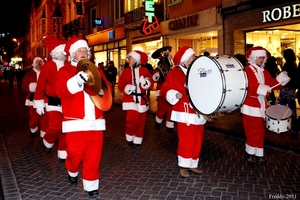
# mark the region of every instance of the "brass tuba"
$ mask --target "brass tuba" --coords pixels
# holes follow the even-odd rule
[[[159,59],[159,61],[157,67],[159,69],[160,73],[162,76],[164,80],[169,72],[174,66],[172,58],[170,54],[172,47],[170,46],[165,46],[157,50],[153,53],[151,57],[155,59]]]
[[[112,105],[112,94],[110,90],[110,89],[105,82],[101,77],[97,68],[92,62],[87,59],[83,59],[82,61],[81,59],[77,65],[77,71],[84,71],[88,76],[88,81],[85,83],[84,90],[90,97],[95,106],[99,109],[103,111],[106,111],[110,109]]]

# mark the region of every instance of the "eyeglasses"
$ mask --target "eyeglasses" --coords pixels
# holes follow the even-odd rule
[[[85,49],[78,49],[76,52],[83,54],[88,54],[88,51]]]

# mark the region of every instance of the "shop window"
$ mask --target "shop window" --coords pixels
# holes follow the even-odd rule
[[[114,2],[115,8],[115,20],[118,20],[124,17],[124,1],[122,0],[115,0],[115,4]]]
[[[91,30],[93,33],[93,29],[97,28],[96,27],[96,7],[95,7],[91,9],[90,12],[90,24]]]
[[[172,6],[177,4],[182,3],[182,0],[171,0],[171,4],[170,2],[169,6]]]
[[[62,19],[60,18],[53,18],[52,25],[53,23],[53,33],[60,33],[62,32],[61,28],[62,30],[62,24],[61,23]]]
[[[144,1],[146,0],[127,0],[125,3],[125,13],[132,11],[135,9],[142,7],[144,5]],[[158,0],[153,0],[154,3],[158,3]]]

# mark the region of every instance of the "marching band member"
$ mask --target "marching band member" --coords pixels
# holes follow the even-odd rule
[[[264,70],[264,65],[267,59],[267,50],[260,46],[256,46],[251,48],[247,50],[246,56],[248,60],[249,64],[245,69],[247,75],[248,81],[248,91],[244,103],[241,108],[241,112],[243,115],[243,124],[245,132],[246,138],[245,146],[245,150],[248,155],[248,159],[247,160],[248,164],[253,165],[257,163],[259,164],[263,164],[267,161],[263,159],[264,151],[264,147],[265,125],[264,126],[265,113],[267,105],[266,97],[270,94],[271,90],[276,89],[280,89],[290,80],[286,72],[281,72],[276,78],[272,78],[270,74],[267,70]]]
[[[56,92],[62,103],[62,111],[63,115],[62,130],[66,135],[67,149],[67,157],[65,162],[65,166],[67,170],[69,180],[72,185],[76,185],[78,181],[78,173],[82,162],[82,175],[83,187],[90,197],[94,197],[98,196],[99,180],[99,168],[102,155],[103,141],[103,131],[106,130],[106,123],[103,111],[96,107],[87,91],[88,85],[86,84],[92,76],[89,75],[83,71],[78,70],[77,66],[82,59],[90,59],[91,56],[90,49],[85,39],[75,37],[68,40],[64,50],[66,55],[70,56],[71,63],[69,63],[62,67],[59,71],[56,78]],[[100,74],[101,79],[103,79],[107,86],[111,89],[111,85],[106,79],[103,71],[95,66]]]
[[[204,171],[198,168],[198,164],[202,146],[204,131],[204,124],[206,123],[206,119],[202,115],[198,114],[192,107],[189,101],[186,89],[186,79],[187,71],[195,57],[195,53],[193,49],[187,46],[183,46],[176,53],[173,60],[176,67],[172,69],[167,76],[166,80],[161,89],[160,94],[172,105],[171,120],[177,122],[178,134],[178,139],[179,137],[177,152],[178,161],[178,165],[180,169],[180,175],[185,178],[191,177],[190,176],[188,171],[198,174],[202,174]]]
[[[47,111],[48,121],[48,128],[46,133],[43,138],[44,150],[47,156],[50,157],[52,156],[51,148],[52,148],[56,140],[58,140],[58,151],[57,155],[59,159],[63,160],[67,157],[66,150],[65,134],[62,133],[62,112],[61,103],[55,92],[56,74],[57,76],[58,71],[66,62],[66,56],[62,53],[64,52],[65,42],[52,36],[46,36],[43,41],[45,46],[50,50],[50,55],[52,59],[46,63],[41,71],[34,99],[34,107],[36,108],[36,112],[40,115],[42,115]]]
[[[152,58],[159,58],[158,66],[155,68],[153,73],[152,74],[153,81],[156,83],[156,88],[155,95],[157,99],[157,110],[155,118],[155,126],[156,130],[160,130],[160,126],[165,116],[166,120],[166,124],[167,132],[171,133],[175,133],[174,128],[174,122],[170,120],[171,115],[172,105],[167,102],[164,97],[160,94],[160,90],[164,82],[168,72],[170,71],[173,64],[174,63],[169,63],[171,62],[168,57],[170,56],[169,53],[171,51],[172,47],[168,46],[159,49],[152,54]],[[160,68],[164,68],[164,70],[166,74],[163,74]]]
[[[118,86],[119,90],[124,93],[122,100],[122,109],[126,111],[125,136],[129,146],[136,148],[140,148],[143,140],[144,130],[146,119],[146,113],[149,108],[149,99],[147,95],[146,96],[146,91],[151,87],[152,83],[151,75],[147,68],[140,66],[145,65],[148,61],[148,56],[146,53],[136,50],[130,52],[127,56],[129,63],[129,68],[124,69],[119,79]]]
[[[22,85],[22,89],[24,89],[28,93],[26,98],[25,105],[29,107],[29,116],[30,118],[29,123],[29,127],[31,132],[30,137],[34,138],[39,128],[40,130],[40,135],[42,138],[45,134],[47,130],[47,123],[48,123],[46,115],[40,116],[36,113],[34,106],[33,108],[34,103],[33,101],[35,94],[37,86],[37,82],[38,82],[41,69],[45,63],[44,59],[45,58],[41,56],[37,56],[33,58],[32,70],[28,71],[23,78]]]

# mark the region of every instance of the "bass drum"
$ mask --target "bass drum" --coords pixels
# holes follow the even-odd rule
[[[212,115],[218,112],[231,112],[237,110],[244,103],[247,92],[248,82],[246,74],[243,66],[236,58],[226,55],[222,55],[214,57],[200,56],[193,61],[188,69],[186,83],[187,91],[191,105],[198,113],[205,115]]]

